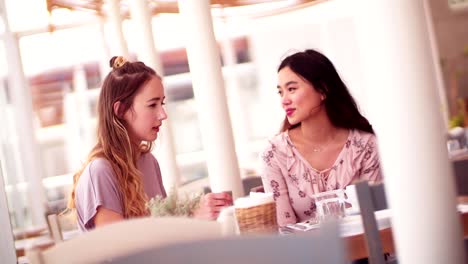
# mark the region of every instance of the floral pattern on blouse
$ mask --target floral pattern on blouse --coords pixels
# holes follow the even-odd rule
[[[272,192],[276,202],[278,223],[281,226],[309,219],[315,215],[315,201],[311,198],[314,193],[343,188],[358,180],[381,181],[382,177],[380,169],[376,139],[373,134],[357,130],[351,130],[345,143],[335,162],[330,168],[320,171],[313,168],[297,150],[290,139],[287,131],[279,134],[272,138],[262,154],[262,178],[266,192]]]

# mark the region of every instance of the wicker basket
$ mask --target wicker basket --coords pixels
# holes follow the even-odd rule
[[[278,231],[276,211],[276,206],[274,202],[269,202],[271,203],[267,203],[255,206],[244,208],[235,208],[236,219],[238,224],[239,230],[241,234],[256,233],[277,233]]]

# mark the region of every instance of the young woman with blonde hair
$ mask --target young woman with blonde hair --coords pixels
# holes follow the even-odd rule
[[[110,61],[111,71],[106,77],[103,83],[98,102],[98,112],[97,143],[89,154],[87,162],[73,177],[74,182],[68,208],[76,210],[79,228],[84,231],[103,225],[128,218],[147,216],[149,212],[146,206],[148,199],[157,195],[166,197],[166,192],[162,183],[161,173],[157,160],[150,152],[153,142],[157,137],[160,127],[167,116],[164,106],[165,97],[161,77],[152,69],[141,62],[128,62],[122,57],[113,57]],[[194,218],[215,219],[222,207],[232,203],[232,199],[227,193],[210,193],[203,197],[197,210],[193,214]]]

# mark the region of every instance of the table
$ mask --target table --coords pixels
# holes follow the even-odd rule
[[[54,245],[54,242],[51,237],[47,234],[41,236],[32,238],[17,240],[15,242],[16,253],[17,257],[21,257],[25,255],[26,248],[27,249],[33,247],[42,250],[46,249]]]
[[[468,151],[466,150],[461,150],[463,151],[459,151],[457,154],[453,155],[450,156],[450,159],[453,163],[453,161],[457,161],[468,160]]]
[[[35,227],[24,229],[17,229],[13,231],[14,236],[15,240],[26,239],[30,238],[37,237],[47,234],[48,231],[47,226],[37,226],[39,227]]]
[[[15,243],[16,253],[17,257],[21,257],[25,255],[25,252],[27,248],[33,247],[42,250],[46,249],[54,245],[55,244],[53,240],[48,233],[43,235],[31,238],[25,239],[16,240]],[[65,240],[67,240],[77,236],[80,234],[80,230],[70,230],[68,231],[63,231],[62,233],[64,241]]]
[[[343,238],[347,247],[347,258],[350,260],[355,260],[369,257],[366,244],[365,235],[362,233],[360,234],[348,236]],[[45,249],[55,244],[53,241],[48,235],[34,238],[19,240],[15,242],[17,256],[19,257],[24,256],[26,248],[30,245],[41,249]],[[384,228],[380,230],[380,234],[383,250],[388,253],[394,253],[396,252],[391,228]],[[463,237],[468,240],[468,212],[460,213],[460,219],[463,229]],[[468,196],[466,197],[459,197],[459,203],[468,203]],[[66,238],[75,236],[80,233],[76,231],[72,231],[69,236],[64,234],[64,238]]]
[[[348,260],[355,260],[365,258],[369,256],[367,249],[366,242],[364,233],[352,236],[346,237],[344,239],[348,249],[347,256]],[[394,243],[392,232],[392,228],[387,228],[380,230],[380,234],[382,245],[383,251],[387,253],[396,253]],[[468,212],[463,212],[465,213],[460,213],[460,222],[461,220],[463,230],[462,230],[464,239],[468,239]]]

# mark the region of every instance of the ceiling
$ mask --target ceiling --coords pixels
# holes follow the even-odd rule
[[[270,4],[280,4],[269,8],[264,8],[258,15],[270,15],[289,11],[291,9],[295,9],[309,5],[313,2],[321,2],[317,0],[210,0],[212,8],[231,8]],[[49,13],[58,8],[65,8],[71,10],[82,11],[100,16],[105,16],[106,13],[105,0],[46,0]],[[172,13],[179,13],[177,0],[148,0],[152,15]],[[121,15],[126,18],[130,17],[128,3],[129,0],[121,0],[120,5]]]

